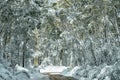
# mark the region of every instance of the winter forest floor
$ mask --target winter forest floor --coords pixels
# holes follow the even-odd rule
[[[45,75],[48,75],[50,80],[79,80],[75,78],[70,76],[66,76],[61,74],[65,69],[66,68],[67,70],[67,67],[61,66],[49,66],[45,69],[47,70],[41,70],[41,73]]]
[[[43,68],[43,70],[42,70],[39,68],[37,68],[27,69],[17,65],[14,69],[10,69],[12,68],[10,67],[9,66],[0,64],[0,80],[120,80],[120,64],[118,63],[117,63],[113,65],[106,65],[106,64],[99,66],[93,66],[95,67],[87,65],[85,66],[77,66],[73,68],[69,68],[67,67],[63,69],[63,65],[62,67],[60,66],[51,66],[47,67],[49,66]],[[57,72],[59,73],[54,73],[49,71],[53,70]],[[44,73],[43,71],[44,69]],[[62,69],[62,73],[61,71]],[[41,71],[43,72],[40,72]]]

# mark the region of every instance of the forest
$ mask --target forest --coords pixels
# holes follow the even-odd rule
[[[120,22],[120,0],[0,0],[0,80],[120,80]]]

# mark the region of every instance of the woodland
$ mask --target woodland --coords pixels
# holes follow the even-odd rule
[[[120,62],[119,64],[120,58],[120,0],[0,0],[0,80],[58,80],[63,80],[63,79],[50,78],[46,78],[45,75],[40,72],[36,72],[40,74],[38,75],[43,75],[44,77],[37,79],[33,79],[30,77],[34,72],[39,70],[48,66],[59,66],[59,67],[63,66],[69,68],[69,69],[63,71],[60,75],[73,77],[79,80],[120,80]],[[10,74],[8,79],[8,74],[6,74],[6,70]],[[21,76],[23,76],[26,78],[21,79]],[[66,79],[65,80],[76,80],[74,79]],[[17,70],[20,68],[22,71]],[[30,71],[28,73],[26,69]],[[29,77],[26,75],[30,74]],[[73,71],[75,73],[72,73],[72,69]],[[71,70],[71,75],[69,74]],[[59,75],[54,75],[58,77]]]

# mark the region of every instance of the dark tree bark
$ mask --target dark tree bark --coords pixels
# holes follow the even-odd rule
[[[23,55],[22,64],[23,62],[22,66],[25,67],[25,58],[26,46],[26,42],[27,44],[26,40],[23,45]]]
[[[93,48],[93,45],[91,41],[91,51],[94,61],[94,63],[97,67],[97,61],[95,55]]]

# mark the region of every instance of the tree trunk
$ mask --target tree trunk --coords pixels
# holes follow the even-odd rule
[[[94,61],[94,63],[97,67],[97,61],[95,55],[93,48],[93,45],[91,41],[91,51]]]
[[[26,46],[26,40],[23,45],[23,53],[22,62],[22,66],[25,67],[25,58]]]

